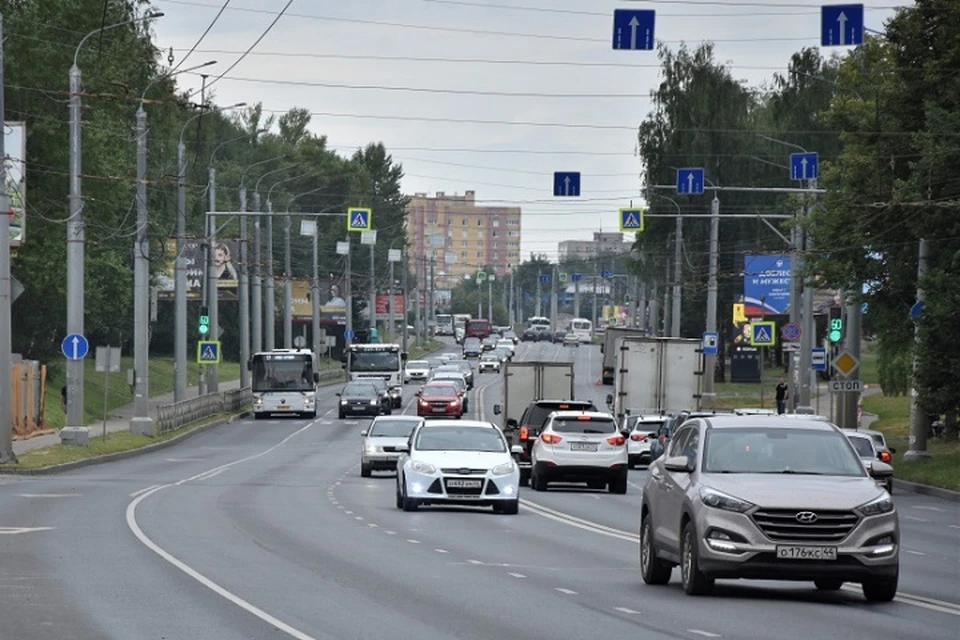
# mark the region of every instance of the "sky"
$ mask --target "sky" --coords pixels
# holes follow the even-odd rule
[[[715,44],[715,59],[728,65],[734,78],[756,88],[787,68],[791,54],[806,46],[820,45],[820,4],[794,0],[664,0],[658,2],[578,0],[294,0],[282,17],[275,19],[288,0],[152,0],[166,15],[155,22],[156,43],[164,52],[171,48],[182,69],[213,59],[217,64],[204,69],[218,105],[262,102],[265,110],[279,115],[296,106],[313,112],[311,131],[327,136],[330,148],[346,156],[370,142],[381,142],[404,169],[403,187],[406,194],[475,191],[478,204],[522,207],[522,259],[538,252],[555,261],[560,240],[592,238],[592,232],[617,230],[619,208],[642,204],[641,164],[636,154],[636,129],[651,110],[650,93],[660,81],[656,51],[613,50],[613,13],[615,9],[655,10],[654,37],[675,49],[683,42],[693,47],[706,40]],[[581,197],[558,198],[551,195],[554,171],[580,171]],[[901,1],[866,0],[865,27],[879,31]],[[194,72],[178,75],[181,87],[200,88],[202,79]],[[844,54],[846,47],[831,47],[830,53]]]

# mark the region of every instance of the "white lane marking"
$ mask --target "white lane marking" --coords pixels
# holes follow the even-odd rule
[[[145,493],[160,486],[161,485],[152,485],[152,486],[139,490],[128,495],[132,498],[134,498],[143,493]]]
[[[520,502],[527,508],[541,516],[589,531],[612,537],[634,543],[639,543],[639,535],[624,531],[572,516],[563,512],[557,511],[529,501],[521,497]]]
[[[0,527],[0,535],[13,535],[45,531],[50,531],[56,529],[53,527]]]
[[[939,508],[934,506],[917,505],[912,507],[914,509],[931,511],[944,513],[944,509]]]
[[[470,564],[477,565],[483,565],[484,563],[482,561],[474,559],[468,559],[468,561]]]
[[[61,498],[76,497],[82,495],[78,493],[50,494],[43,494],[23,493],[21,494],[14,494],[18,497],[29,498]]]
[[[396,535],[396,532],[394,531],[388,530],[384,532],[388,535]]]
[[[354,520],[361,521],[365,519],[361,516],[355,516]]]
[[[219,469],[201,478],[198,478],[199,481],[208,480],[222,473],[228,469]]]
[[[561,593],[568,595],[578,595],[578,592],[569,589],[563,588],[555,588],[555,590]]]
[[[938,600],[921,596],[899,592],[894,600],[901,603],[938,612],[960,617],[960,604]],[[860,594],[862,589],[849,585],[844,585],[841,590],[851,593]]]
[[[634,615],[639,615],[640,612],[624,607],[615,607],[614,609],[617,611],[627,614]]]
[[[351,510],[346,510],[344,513],[347,515],[353,515],[354,512]]]
[[[960,529],[960,525],[949,525],[950,528],[956,529]]]
[[[438,549],[434,549],[434,551],[441,554],[446,554],[450,552],[444,549],[436,548]]]
[[[916,521],[917,522],[927,523],[930,521],[929,520],[917,517],[905,515],[901,517],[906,520]]]
[[[214,469],[171,484],[156,486],[141,494],[128,504],[126,511],[127,526],[142,544],[173,566],[213,592],[296,640],[316,640],[315,638],[283,622],[216,583],[177,558],[158,545],[143,532],[136,519],[136,510],[140,503],[149,497],[163,490],[183,484],[216,470],[229,468],[264,456],[284,445],[290,440],[312,426],[313,421],[264,451],[221,466]]]
[[[420,544],[420,542],[419,540],[411,539],[407,539],[407,542],[413,544]]]
[[[687,629],[687,632],[705,637],[712,638],[716,638],[723,637],[719,634],[697,629]]]
[[[380,526],[374,523],[368,523],[368,527],[371,528],[377,528]]]
[[[918,556],[924,556],[928,555],[926,553],[912,550],[905,550],[904,549],[905,553]]]
[[[628,484],[634,488],[640,491],[643,491],[644,487],[635,483],[628,481]]]
[[[515,578],[521,579],[525,579],[527,576],[523,574],[511,572],[507,574]]]

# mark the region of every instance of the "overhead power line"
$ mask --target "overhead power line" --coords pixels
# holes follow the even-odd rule
[[[226,0],[215,16],[198,39],[185,55],[179,61],[173,68],[173,71],[177,69],[192,55],[217,23],[232,0]]]

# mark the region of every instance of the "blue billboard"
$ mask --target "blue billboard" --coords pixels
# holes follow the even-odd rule
[[[745,255],[744,260],[744,294],[745,314],[750,317],[787,314],[789,310],[791,275],[791,261],[789,255]]]

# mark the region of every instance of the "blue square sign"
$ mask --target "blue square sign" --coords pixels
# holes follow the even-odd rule
[[[705,173],[703,168],[684,168],[682,169],[677,169],[677,193],[685,195],[699,195],[704,193],[704,179]]]
[[[821,7],[821,46],[850,46],[862,44],[864,29],[864,4],[846,4],[844,5],[825,5]]]
[[[619,210],[619,226],[621,232],[644,232],[644,210],[640,208],[625,208]]]
[[[702,350],[705,355],[717,355],[718,353],[719,334],[715,332],[704,332],[702,336]]]
[[[580,196],[581,173],[577,172],[554,172],[553,193],[554,196],[565,197],[569,196],[572,197]]]
[[[819,175],[818,154],[815,152],[807,152],[803,153],[795,153],[790,155],[790,176],[791,180],[808,180],[817,179]]]
[[[655,48],[654,34],[655,10],[642,10],[618,9],[614,11],[613,40],[613,50],[651,50]]]

